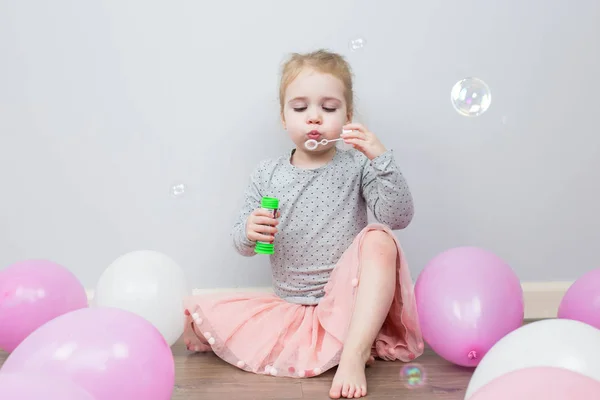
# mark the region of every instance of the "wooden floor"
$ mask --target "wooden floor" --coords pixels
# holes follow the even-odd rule
[[[176,382],[172,400],[202,399],[207,400],[237,399],[243,400],[328,399],[328,393],[335,368],[315,378],[295,379],[257,375],[242,371],[235,367],[226,363],[211,353],[192,354],[188,352],[182,343],[178,342],[172,347],[176,365]],[[465,392],[473,370],[456,366],[440,358],[431,349],[426,349],[424,354],[412,363],[377,361],[367,369],[368,394],[367,399],[391,399],[430,400],[434,399],[453,400],[463,400]],[[423,377],[420,384],[410,384],[419,381],[416,376],[410,380],[402,374],[405,367],[416,367]],[[0,352],[0,365],[6,360],[7,354]]]
[[[191,354],[187,351],[182,343],[178,342],[172,347],[176,365],[176,382],[172,400],[198,399],[209,400],[237,399],[242,400],[254,399],[259,400],[307,399],[313,400],[328,399],[328,392],[335,369],[328,371],[321,376],[305,379],[296,379],[265,376],[248,373],[226,363],[211,353]],[[368,399],[431,399],[462,400],[471,374],[472,370],[455,366],[445,361],[427,349],[424,355],[418,358],[415,363],[388,362],[377,360],[373,366],[367,367]],[[408,377],[402,375],[402,368],[415,366],[425,375],[424,384],[418,384],[418,380],[414,378],[417,384],[411,387]],[[0,351],[0,365],[6,360],[7,354]]]
[[[175,346],[174,350],[177,372],[177,382],[172,399],[180,400],[189,399],[218,400],[226,399],[255,400],[308,399],[312,400],[329,399],[328,393],[335,369],[330,370],[317,377],[305,379],[297,379],[257,375],[241,371],[235,367],[227,364],[212,354],[200,354],[186,355],[187,351],[181,346]],[[463,400],[466,388],[472,373],[471,369],[463,368],[450,364],[427,349],[424,355],[418,358],[417,362],[410,364],[377,360],[373,366],[367,367],[368,399],[402,399],[429,400],[434,399]],[[425,373],[425,384],[411,387],[407,378],[402,375],[402,368],[415,366]]]

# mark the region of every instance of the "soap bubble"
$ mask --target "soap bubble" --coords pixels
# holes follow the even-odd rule
[[[349,46],[351,51],[356,51],[362,49],[366,44],[366,43],[365,39],[361,38],[357,38],[355,39],[354,39],[349,42]]]
[[[185,193],[186,189],[186,185],[184,184],[177,184],[173,186],[172,185],[171,192],[172,196],[176,197],[180,197],[181,196]]]
[[[491,93],[487,84],[481,79],[473,77],[469,77],[459,81],[452,87],[451,94],[451,102],[457,112],[464,116],[474,117],[479,116],[489,109],[491,101]]]
[[[425,375],[423,367],[417,364],[408,364],[402,368],[401,373],[401,378],[404,384],[408,388],[415,388],[423,386],[425,383]]]

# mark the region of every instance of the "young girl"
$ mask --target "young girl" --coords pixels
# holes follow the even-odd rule
[[[195,351],[214,351],[220,358],[243,370],[259,374],[300,378],[317,376],[337,365],[337,369],[329,394],[333,398],[358,398],[368,394],[364,367],[376,357],[387,360],[411,361],[423,353],[423,343],[417,316],[412,282],[402,250],[391,230],[406,228],[413,216],[412,197],[406,182],[395,161],[394,156],[366,127],[353,122],[353,92],[350,68],[340,55],[322,50],[306,54],[293,54],[283,67],[280,92],[281,120],[295,147],[278,158],[261,162],[251,175],[244,203],[232,233],[234,246],[242,256],[255,256],[255,241],[274,242],[275,252],[270,258],[274,293],[215,294],[189,297],[184,305],[187,318],[184,340],[189,349]],[[340,137],[354,148],[346,151],[338,150],[334,141],[310,151],[304,146],[307,140],[336,139]],[[259,207],[263,195],[280,199],[278,215],[274,219]],[[368,224],[367,207],[373,212],[379,223]]]

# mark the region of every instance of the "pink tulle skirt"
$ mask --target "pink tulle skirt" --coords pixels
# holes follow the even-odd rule
[[[212,351],[225,361],[245,371],[261,374],[299,378],[316,376],[338,365],[353,311],[355,298],[360,279],[362,242],[366,233],[372,230],[380,230],[389,233],[396,243],[398,250],[396,281],[397,287],[389,313],[372,347],[372,356],[387,360],[411,361],[422,354],[424,347],[418,320],[412,282],[404,255],[396,238],[388,227],[380,224],[370,224],[360,232],[336,265],[325,288],[325,294],[317,305],[303,305],[290,303],[271,293],[222,293],[190,296],[185,301],[186,324],[183,338],[191,351]]]

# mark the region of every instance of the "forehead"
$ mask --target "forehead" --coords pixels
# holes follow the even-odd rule
[[[333,98],[344,101],[344,86],[342,81],[338,78],[330,74],[310,69],[304,69],[289,85],[286,90],[286,100],[297,98]]]

